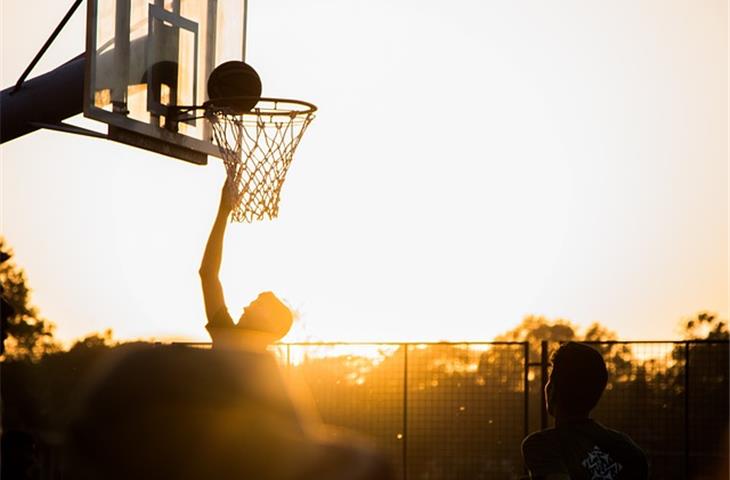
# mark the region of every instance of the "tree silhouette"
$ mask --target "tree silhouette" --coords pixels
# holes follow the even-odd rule
[[[546,341],[555,343],[560,342],[566,342],[576,339],[577,335],[578,327],[567,320],[561,319],[550,320],[543,316],[527,315],[523,319],[516,327],[496,337],[494,341],[528,341],[530,344],[530,357],[536,359],[540,358],[541,341]]]
[[[37,308],[30,303],[30,296],[31,292],[24,271],[15,265],[12,259],[12,252],[3,238],[0,238],[0,286],[2,290],[3,304],[3,330],[2,334],[5,347],[4,354],[10,358],[21,358],[37,360],[45,354],[58,351],[61,347],[53,336],[55,325],[41,316]]]
[[[709,312],[701,312],[693,317],[681,320],[680,325],[680,329],[684,339],[691,340],[699,339],[704,340],[728,340],[730,337],[730,333],[727,320],[721,319],[717,314]]]
[[[728,386],[728,379],[730,367],[730,354],[728,346],[728,322],[714,313],[704,311],[680,321],[680,331],[686,340],[700,340],[701,342],[676,345],[672,353],[674,364],[667,375],[674,375],[675,391],[686,390],[687,400],[687,420],[693,427],[689,434],[689,471],[699,479],[703,475],[709,475],[711,469],[717,465],[727,465],[727,447],[726,440],[728,435],[730,394]]]

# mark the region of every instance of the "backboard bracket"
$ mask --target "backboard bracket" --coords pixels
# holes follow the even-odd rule
[[[96,138],[107,139],[107,135],[96,131],[73,125],[64,122],[52,123],[34,122],[30,122],[30,125],[39,128],[67,133],[69,133]]]
[[[200,165],[207,165],[208,161],[208,156],[204,153],[186,148],[180,145],[160,140],[153,137],[142,135],[138,133],[111,125],[109,125],[107,138],[127,145],[140,148],[195,164]]]

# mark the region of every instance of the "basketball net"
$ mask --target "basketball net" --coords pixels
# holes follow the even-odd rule
[[[262,99],[251,112],[237,113],[230,109],[213,107],[207,111],[206,116],[212,127],[213,134],[224,162],[228,179],[227,188],[233,206],[232,221],[249,222],[254,220],[273,219],[277,217],[281,189],[296,149],[306,128],[313,119],[316,107],[303,109],[298,101]]]

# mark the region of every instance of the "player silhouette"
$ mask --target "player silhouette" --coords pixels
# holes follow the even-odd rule
[[[208,322],[206,328],[211,336],[214,348],[242,348],[263,351],[269,344],[284,337],[291,327],[293,316],[289,308],[284,304],[271,292],[263,292],[245,308],[237,323],[234,323],[226,305],[222,287],[219,278],[224,236],[232,206],[228,189],[232,188],[227,181],[222,189],[219,207],[205,250],[199,272],[202,285],[206,314]]]
[[[277,363],[266,347],[286,334],[292,324],[292,313],[273,294],[266,292],[245,308],[237,324],[233,322],[225,305],[222,288],[218,279],[224,232],[231,206],[224,188],[219,209],[208,241],[200,270],[208,320],[207,328],[213,340],[214,349],[200,349],[177,345],[130,344],[115,349],[97,364],[85,383],[67,432],[70,478],[85,480],[99,479],[118,480],[136,479],[217,480],[244,479],[269,480],[392,480],[392,470],[381,454],[367,441],[353,434],[328,428],[302,408],[302,398],[295,395]]]
[[[600,353],[586,344],[570,342],[561,346],[551,357],[552,370],[544,392],[548,411],[555,419],[555,427],[531,434],[522,442],[522,453],[531,478],[545,480],[617,480],[622,479],[643,480],[648,478],[648,466],[645,454],[627,435],[608,428],[591,419],[590,414],[597,404],[607,384],[608,375],[605,363]]]

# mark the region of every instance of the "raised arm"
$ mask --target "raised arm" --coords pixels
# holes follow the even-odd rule
[[[219,208],[206,247],[199,271],[201,279],[206,313],[209,324],[215,323],[213,318],[226,306],[221,283],[219,279],[219,273],[222,257],[223,241],[228,218],[232,207],[227,192],[227,184],[225,184],[221,193],[221,198]]]

